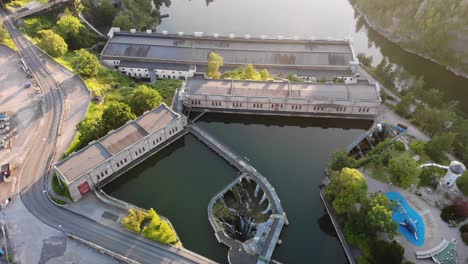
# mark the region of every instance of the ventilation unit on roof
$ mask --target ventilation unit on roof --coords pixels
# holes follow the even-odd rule
[[[194,32],[194,36],[198,37],[202,37],[203,36],[203,32]]]
[[[267,35],[261,35],[260,38],[263,39],[267,39]]]
[[[168,35],[169,32],[167,30],[163,30],[162,33],[164,35]]]
[[[215,33],[213,35],[214,38],[218,38],[220,35],[221,34]]]
[[[152,30],[146,30],[147,35],[148,34],[151,34],[152,32]]]
[[[233,39],[235,36],[234,34],[229,34],[229,38]]]
[[[315,39],[316,41],[316,37],[314,36],[310,36],[309,39],[310,40],[314,41]]]
[[[245,35],[244,38],[246,39],[250,39],[251,37],[251,35]]]
[[[136,31],[136,29],[130,29],[130,33],[135,33]]]
[[[295,40],[299,40],[299,37],[298,36],[294,36],[293,39]]]
[[[283,36],[277,36],[278,41],[279,40],[282,40],[283,38]]]
[[[179,37],[180,36],[183,36],[184,34],[184,32],[178,32]]]

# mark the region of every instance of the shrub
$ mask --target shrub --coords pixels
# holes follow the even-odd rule
[[[445,222],[454,221],[458,222],[459,221],[463,219],[463,218],[456,214],[455,206],[451,205],[452,206],[448,206],[442,209],[440,216]]]
[[[145,219],[147,219],[150,214],[142,211],[134,209],[130,209],[129,211],[129,215],[122,220],[121,224],[126,228],[137,233],[141,233],[141,225]]]
[[[152,207],[148,212],[149,217],[147,217],[152,219],[149,224],[144,228],[143,233],[144,236],[152,240],[166,244],[173,244],[177,242],[177,237],[168,222],[161,219]]]
[[[96,56],[92,53],[84,49],[80,49],[80,50],[75,51],[76,56],[72,59],[72,62],[74,70],[80,75],[85,78],[92,77],[96,76],[98,72],[99,66],[100,66],[99,61]]]
[[[394,145],[396,150],[401,151],[405,151],[406,149],[405,144],[403,142],[399,141],[395,141]]]
[[[462,176],[458,178],[456,182],[457,186],[458,187],[460,191],[466,195],[468,195],[468,171],[466,171]]]
[[[466,225],[461,226],[459,230],[460,230],[461,236],[463,241],[467,246],[468,244],[468,224],[464,224]]]
[[[64,55],[68,50],[68,46],[63,38],[59,35],[55,33],[51,30],[41,30],[40,32],[41,38],[39,42],[39,46],[52,56],[55,57],[59,57]]]

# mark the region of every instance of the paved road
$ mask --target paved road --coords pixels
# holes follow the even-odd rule
[[[50,202],[45,193],[46,174],[51,163],[58,157],[54,157],[54,153],[58,139],[57,135],[63,106],[62,99],[58,85],[44,66],[38,56],[39,52],[13,25],[8,18],[5,24],[20,51],[21,56],[25,59],[41,86],[44,97],[44,126],[36,134],[37,139],[29,153],[19,177],[21,182],[21,198],[24,204],[33,215],[46,224],[57,229],[61,224],[64,231],[70,234],[80,237],[114,252],[142,263],[213,263],[209,260],[184,249],[180,249],[159,245],[142,240],[138,240],[133,237],[104,226],[90,219],[54,205]],[[0,9],[0,17],[5,19],[5,13]]]

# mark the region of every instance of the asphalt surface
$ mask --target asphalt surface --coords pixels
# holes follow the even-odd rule
[[[63,108],[63,102],[58,85],[42,63],[39,55],[40,51],[24,37],[8,18],[5,23],[22,56],[30,67],[41,87],[44,97],[44,126],[36,134],[36,143],[31,147],[20,175],[20,196],[27,209],[37,218],[44,223],[54,228],[76,236],[103,247],[109,250],[141,263],[213,263],[209,260],[185,249],[180,249],[140,240],[102,225],[86,217],[54,205],[46,195],[46,175],[51,164],[58,158],[54,154],[57,143],[61,116]],[[5,19],[5,13],[0,9],[0,16]]]

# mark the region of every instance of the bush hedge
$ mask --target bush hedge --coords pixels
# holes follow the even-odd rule
[[[444,208],[442,210],[440,215],[442,219],[446,222],[453,221],[459,221],[463,218],[458,215],[457,214],[455,210],[455,206],[451,205]]]
[[[121,224],[126,228],[137,233],[141,233],[141,226],[143,222],[144,221],[150,216],[149,213],[139,210],[134,209],[130,209],[129,211],[129,215],[122,220]]]
[[[468,224],[466,224],[460,227],[460,231],[463,242],[467,245],[468,245]]]

